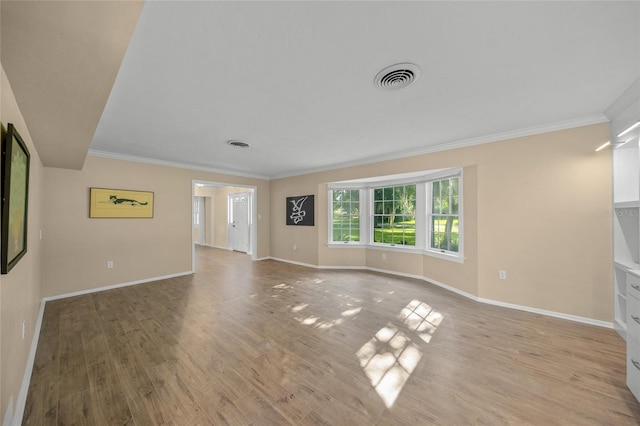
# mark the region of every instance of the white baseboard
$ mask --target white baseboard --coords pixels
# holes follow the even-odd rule
[[[529,312],[591,325],[613,329],[614,327],[613,323],[569,314],[520,305],[479,297],[436,280],[420,275],[403,273],[395,271],[363,266],[358,267],[330,266],[319,266],[271,257],[273,260],[319,269],[341,269],[366,270],[404,277],[422,280],[440,287],[480,303]]]
[[[318,266],[316,265],[300,262],[284,259],[273,257],[269,257],[269,259],[285,263],[287,263],[310,268],[318,269]]]
[[[13,416],[12,426],[20,426],[22,423],[27,396],[34,365],[38,342],[39,340],[46,301],[43,299],[40,306],[29,353],[21,387],[15,407],[15,413]],[[5,416],[5,426],[7,425]]]
[[[368,270],[368,268],[364,266],[334,266],[320,265],[315,267],[318,269],[337,270]]]
[[[13,426],[14,422],[14,410],[13,397],[11,397],[7,406],[7,407],[4,419],[2,425],[5,426]]]
[[[146,283],[156,281],[177,277],[186,275],[193,274],[193,271],[186,271],[184,272],[161,276],[139,280],[124,283],[101,287],[90,289],[74,292],[58,295],[45,297],[42,301],[50,301],[72,297],[82,295],[94,293],[124,287]]]
[[[576,322],[612,329],[614,328],[613,323],[564,313],[536,308],[527,306],[519,305],[493,300],[492,299],[478,298],[479,302],[497,306],[529,312]]]

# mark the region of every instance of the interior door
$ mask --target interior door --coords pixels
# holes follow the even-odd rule
[[[250,234],[249,229],[249,213],[250,193],[236,193],[234,194],[230,194],[230,201],[232,209],[231,234],[232,250],[248,253],[249,249],[249,238]]]

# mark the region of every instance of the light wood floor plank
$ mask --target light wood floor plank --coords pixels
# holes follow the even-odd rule
[[[370,272],[317,270],[273,261],[252,262],[247,255],[223,250],[197,247],[197,274],[49,302],[46,306],[24,416],[24,425],[147,425],[170,426],[197,425],[347,425],[483,424],[490,425],[640,425],[640,405],[625,386],[625,342],[612,330],[478,303],[421,281]]]

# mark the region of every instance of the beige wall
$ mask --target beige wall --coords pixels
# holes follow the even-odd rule
[[[89,156],[82,171],[46,168],[45,201],[47,212],[45,219],[44,296],[53,296],[167,275],[192,271],[191,222],[192,180],[223,182],[255,186],[258,210],[263,219],[258,222],[257,257],[267,257],[269,253],[269,181],[238,177]],[[88,196],[90,187],[100,187],[154,191],[154,219],[89,219],[88,214]],[[114,269],[106,269],[108,259],[114,262]]]
[[[593,150],[609,138],[609,125],[605,123],[372,164],[271,181],[271,253],[273,257],[320,266],[364,266],[426,277],[483,298],[610,322],[613,318],[611,254],[611,221],[607,214],[611,201],[610,152]],[[327,183],[337,181],[458,166],[462,166],[464,175],[464,265],[427,256],[369,249],[327,248]],[[316,195],[316,227],[294,227],[285,225],[285,200],[288,195]],[[507,270],[507,280],[498,280],[498,270]],[[382,261],[382,253],[386,254],[388,260]]]
[[[9,82],[3,69],[1,77],[1,100],[0,115],[3,137],[8,123],[13,123],[30,151],[30,181],[28,207],[28,232],[27,253],[8,274],[0,276],[0,343],[0,386],[1,414],[0,420],[4,420],[11,401],[11,411],[15,410],[15,404],[18,398],[27,364],[28,355],[33,338],[39,309],[42,297],[42,281],[41,268],[43,248],[39,236],[39,232],[43,225],[43,204],[44,170],[38,154],[32,142],[30,134],[15,99]],[[26,334],[24,340],[21,335],[23,320],[26,324]]]

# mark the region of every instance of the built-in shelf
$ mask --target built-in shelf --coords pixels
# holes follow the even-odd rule
[[[630,200],[632,201],[616,202],[613,205],[614,209],[640,209],[640,200]]]
[[[610,108],[610,141],[615,147],[611,149],[613,186],[612,191],[613,199],[611,214],[612,218],[614,289],[614,328],[627,342],[627,385],[640,401],[640,368],[636,368],[634,359],[640,359],[640,346],[638,325],[634,318],[640,317],[640,294],[637,290],[640,285],[640,129],[630,132],[625,131],[640,119],[640,80],[638,78]],[[624,142],[617,136],[626,133]]]
[[[614,260],[614,267],[620,269],[624,270],[625,272],[631,270],[639,270],[640,268],[640,264],[634,262],[628,261]]]

